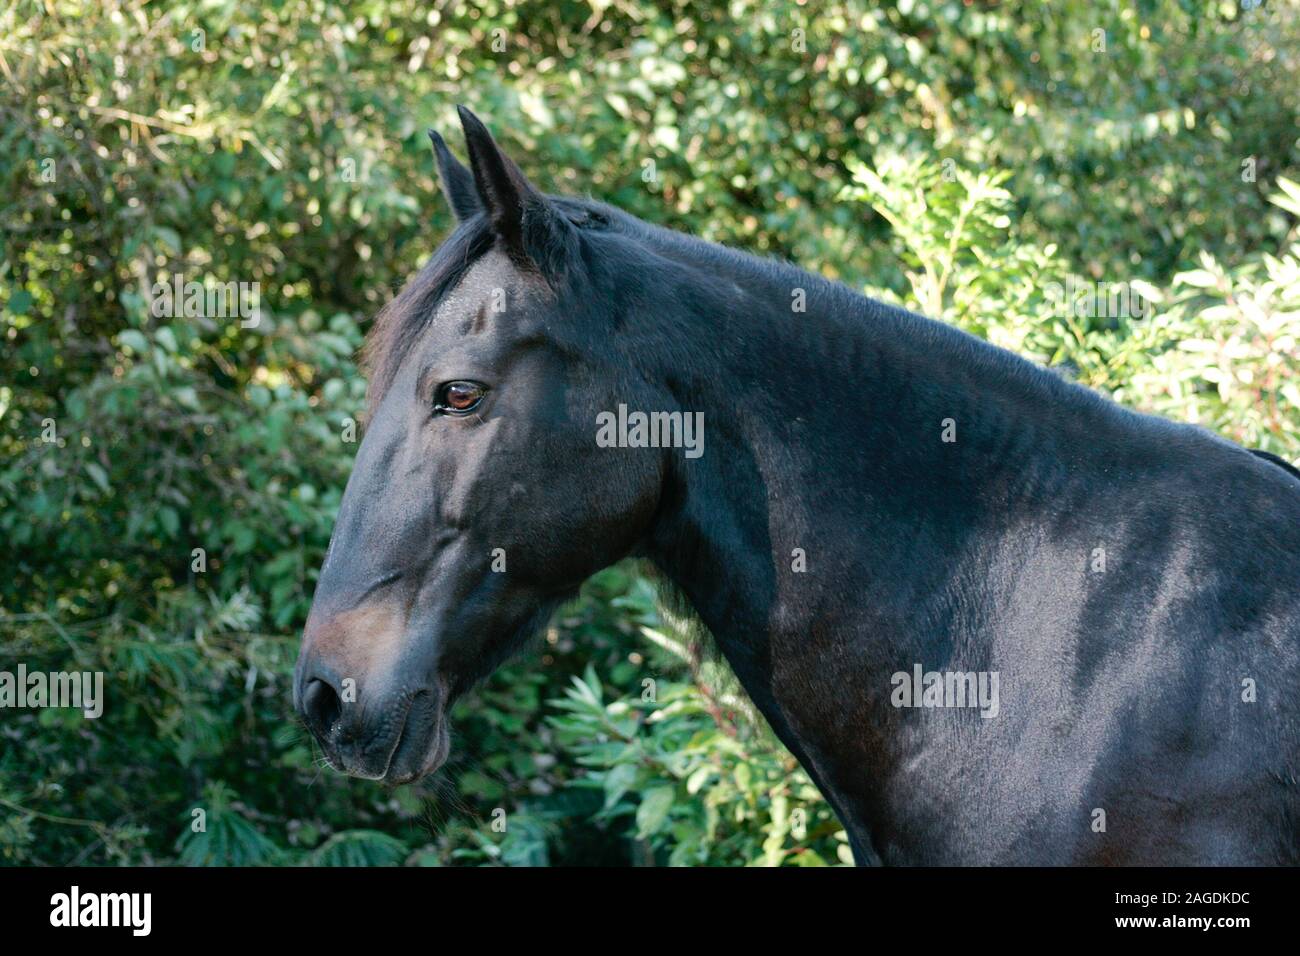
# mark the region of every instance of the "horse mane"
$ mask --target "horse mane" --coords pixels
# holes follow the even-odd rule
[[[1295,466],[1285,459],[1275,454],[1259,449],[1248,449],[1250,453],[1283,469],[1300,480],[1300,470]]]
[[[831,362],[845,351],[844,343],[872,327],[925,353],[945,353],[1026,401],[1057,400],[1078,410],[1138,421],[1142,417],[1069,380],[1057,370],[1047,369],[945,323],[866,296],[857,289],[780,258],[757,255],[644,221],[622,210],[588,198],[549,195],[547,199],[553,209],[583,232],[619,234],[639,246],[647,255],[677,261],[707,276],[714,290],[744,287],[758,297],[786,303],[790,288],[799,287],[808,290],[807,312],[820,317],[815,333],[805,340],[809,348],[823,351]],[[374,413],[405,358],[433,318],[440,300],[496,241],[488,218],[478,215],[460,223],[417,274],[378,312],[363,349],[362,370],[368,380],[366,418]],[[584,244],[582,255],[602,262],[604,276],[624,275],[654,267],[652,261],[601,243]]]

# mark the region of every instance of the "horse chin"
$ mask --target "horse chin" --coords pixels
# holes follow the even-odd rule
[[[445,713],[439,709],[420,722],[414,715],[408,722],[389,762],[388,768],[381,780],[385,785],[396,786],[415,782],[435,772],[445,763],[450,751],[450,734]]]

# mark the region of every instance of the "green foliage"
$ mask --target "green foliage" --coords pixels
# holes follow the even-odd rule
[[[846,860],[844,837],[822,800],[715,665],[699,657],[633,565],[602,571],[531,649],[457,708],[454,762],[440,782],[391,792],[326,771],[290,711],[287,678],[356,444],[348,439],[365,397],[355,358],[367,321],[449,228],[423,129],[454,130],[454,103],[474,107],[543,187],[596,196],[651,220],[799,263],[965,328],[1144,409],[1203,424],[1245,444],[1300,457],[1297,119],[1300,16],[1290,3],[1243,9],[1220,0],[1003,4],[949,0],[776,5],[758,0],[583,2],[369,0],[353,4],[18,0],[0,16],[0,668],[103,670],[109,699],[99,720],[57,710],[0,712],[0,862],[34,864],[514,865],[575,863],[832,864]],[[179,276],[212,292],[230,282],[260,284],[261,321],[152,313],[150,286]],[[1075,309],[1062,290],[1134,291],[1149,310]]]
[[[916,157],[889,155],[879,161],[877,169],[851,162],[855,182],[843,190],[842,198],[867,203],[893,226],[892,239],[909,286],[908,295],[895,296],[888,287],[868,290],[881,297],[892,298],[1050,366],[1060,366],[1087,385],[1109,391],[1117,399],[1138,408],[1210,427],[1242,444],[1293,457],[1300,445],[1300,261],[1300,243],[1277,255],[1261,251],[1227,270],[1208,252],[1199,253],[1197,268],[1176,274],[1165,290],[1137,278],[1125,283],[1091,283],[1073,275],[1053,245],[1040,250],[1024,240],[1013,217],[1013,196],[1002,186],[1012,178],[1007,172],[977,173]],[[1300,206],[1300,186],[1281,176],[1271,203],[1294,214]]]
[[[314,866],[389,866],[399,864],[408,852],[402,842],[384,833],[370,830],[352,830],[333,835],[305,858],[308,864]]]
[[[249,821],[235,804],[230,789],[218,780],[204,786],[201,802],[206,809],[198,811],[206,816],[199,818],[192,813],[187,816],[190,829],[179,842],[179,863],[192,866],[248,866],[273,864],[278,856],[278,848]],[[327,843],[319,852],[325,852],[331,843]]]
[[[1199,256],[1198,267],[1174,276],[1166,308],[1137,341],[1143,346],[1150,362],[1132,361],[1130,381],[1116,390],[1118,397],[1165,414],[1200,423],[1244,445],[1266,449],[1294,461],[1300,448],[1300,277],[1300,243],[1293,243],[1284,253],[1255,255],[1228,269],[1207,252]],[[1278,180],[1288,191],[1276,198],[1281,207],[1298,192],[1294,182]]]
[[[589,769],[580,785],[599,789],[604,800],[594,820],[623,825],[645,849],[646,860],[678,865],[752,864],[820,866],[834,860],[852,862],[841,827],[801,768],[754,727],[744,702],[731,695],[715,695],[708,690],[713,681],[702,668],[693,684],[669,684],[639,699],[604,701],[604,690],[592,667],[554,705],[565,714],[551,719],[559,745]],[[656,633],[658,643],[672,643]]]

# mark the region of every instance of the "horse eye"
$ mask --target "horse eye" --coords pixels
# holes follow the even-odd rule
[[[434,408],[435,412],[465,413],[471,411],[481,402],[487,389],[481,384],[469,381],[452,381],[439,386]]]

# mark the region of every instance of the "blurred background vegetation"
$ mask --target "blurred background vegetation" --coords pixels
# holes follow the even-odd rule
[[[799,264],[986,336],[1136,407],[1208,426],[1241,443],[1300,458],[1299,11],[1295,2],[1160,0],[777,2],[770,0],[407,0],[7,1],[0,16],[0,669],[104,670],[108,702],[98,721],[68,710],[0,711],[0,861],[9,864],[835,864],[848,859],[839,826],[795,763],[755,721],[724,675],[692,653],[682,624],[659,610],[644,574],[629,564],[598,574],[534,647],[457,708],[454,763],[434,781],[390,791],[324,770],[290,708],[289,673],[355,445],[344,438],[365,397],[355,358],[369,319],[450,229],[424,130],[436,126],[458,147],[454,103],[474,108],[539,186],[609,201],[649,220]],[[262,322],[151,316],[148,288],[178,273],[190,282],[260,282]],[[1053,290],[1134,290],[1150,308],[1138,315],[1074,308]],[[192,831],[193,809],[207,811],[206,832]]]

